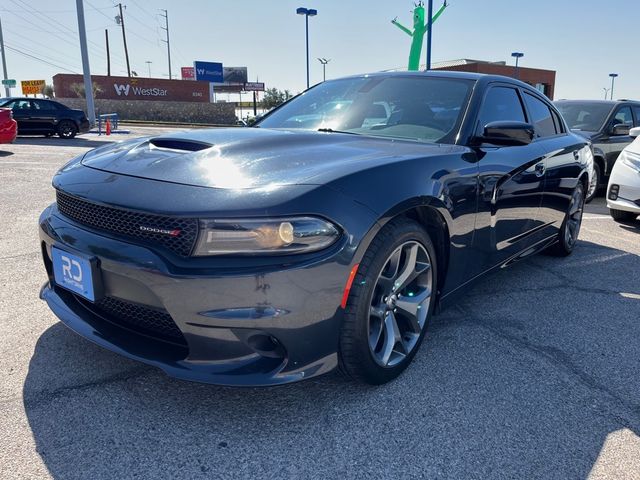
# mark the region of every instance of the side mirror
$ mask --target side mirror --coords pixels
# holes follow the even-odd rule
[[[481,136],[476,137],[476,142],[507,146],[520,146],[530,144],[534,138],[535,132],[533,125],[524,122],[514,121],[496,121],[486,125]]]
[[[629,130],[629,134],[631,137],[636,138],[640,136],[640,127],[634,127]]]
[[[611,135],[615,136],[620,135],[629,135],[630,133],[630,127],[629,125],[620,123],[621,124],[615,124],[612,129],[611,134]]]

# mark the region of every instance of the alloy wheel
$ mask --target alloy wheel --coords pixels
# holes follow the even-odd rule
[[[416,241],[408,241],[396,248],[386,261],[377,278],[370,303],[368,330],[369,347],[373,358],[381,367],[394,367],[410,354],[415,347],[425,326],[432,296],[433,274],[430,257],[424,246]]]
[[[595,194],[599,184],[599,174],[598,169],[595,169],[589,185],[588,188],[586,198],[591,199]]]
[[[584,204],[584,198],[582,188],[576,188],[572,196],[566,221],[565,234],[565,242],[568,248],[572,248],[575,244],[577,242],[582,220]]]

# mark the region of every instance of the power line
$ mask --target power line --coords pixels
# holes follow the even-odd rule
[[[10,46],[5,43],[6,48],[24,56],[29,57],[36,60],[54,67],[59,68],[66,71],[75,74],[79,72],[70,70],[61,66],[48,61],[38,57],[34,55],[29,54],[18,49]]]
[[[13,37],[19,37],[29,42],[29,45],[34,45],[42,48],[48,52],[53,52],[64,57],[64,60],[57,59],[51,59],[59,62],[69,64],[68,61],[71,60],[71,64],[75,66],[75,58],[67,54],[51,48],[51,46],[38,42],[34,40],[30,37],[14,31],[8,30],[7,32]],[[23,45],[20,45],[20,49],[21,48],[28,51],[33,51],[33,50]],[[36,54],[39,52],[34,52]]]

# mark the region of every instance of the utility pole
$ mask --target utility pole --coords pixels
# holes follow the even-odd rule
[[[86,30],[84,14],[83,0],[76,0],[80,47],[81,51],[84,82],[86,103],[87,105],[87,113],[90,124],[93,128],[96,119],[93,95],[93,91],[90,70],[87,43]]]
[[[109,46],[108,29],[105,29],[105,38],[106,46],[107,66],[107,76],[110,76],[110,53]]]
[[[4,80],[8,80],[7,72],[6,59],[2,32],[2,28],[1,21],[0,22],[0,49],[2,56],[3,76]],[[10,88],[7,86],[5,86],[5,91],[6,97],[10,97]]]
[[[170,81],[172,78],[171,67],[170,44],[169,30],[168,17],[168,12],[165,8],[160,10],[164,12],[164,15],[160,14],[165,18],[165,23],[166,27],[160,27],[166,31],[166,40],[163,40],[167,45],[168,65],[169,73],[169,77]]]
[[[150,79],[151,77],[151,65],[152,61],[145,61],[145,62],[148,66],[148,73]]]
[[[118,2],[119,12],[119,16],[116,16],[116,23],[120,25],[122,30],[124,48],[125,52],[125,56],[127,68],[128,77],[131,77],[131,73],[127,46],[125,28],[122,4]],[[126,5],[125,8],[126,10]]]

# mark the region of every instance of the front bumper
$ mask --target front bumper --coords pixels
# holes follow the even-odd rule
[[[17,122],[12,119],[10,121],[5,123],[0,129],[0,144],[9,143],[13,143],[17,136]]]
[[[621,161],[617,161],[614,167],[610,177],[607,189],[607,207],[612,209],[631,212],[640,214],[640,172]],[[618,185],[617,198],[611,200],[611,185]]]
[[[351,266],[345,261],[347,245],[339,242],[314,260],[298,264],[228,268],[203,267],[193,258],[193,269],[173,264],[169,255],[79,226],[59,214],[53,204],[41,214],[39,231],[45,264],[50,278],[41,291],[41,297],[64,323],[78,334],[112,351],[160,368],[173,377],[201,382],[229,385],[273,385],[301,380],[328,372],[337,365],[337,350],[342,311],[339,304]],[[84,256],[97,258],[105,296],[167,313],[181,332],[185,344],[168,341],[122,324],[54,283],[51,271],[51,246]]]

